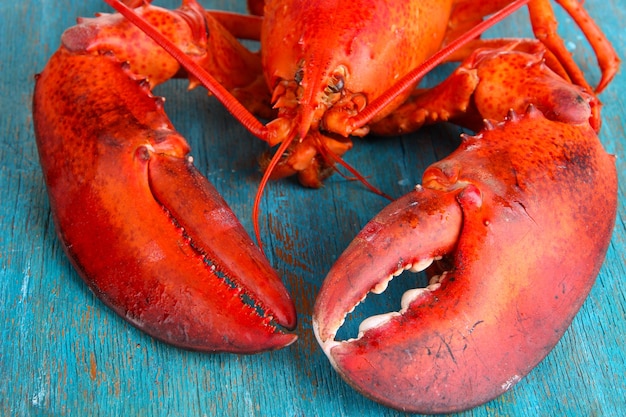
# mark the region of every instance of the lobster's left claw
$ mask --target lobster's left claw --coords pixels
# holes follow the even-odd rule
[[[409,412],[442,413],[464,410],[489,401],[510,388],[543,359],[559,340],[585,299],[602,264],[609,243],[616,212],[616,171],[613,157],[605,152],[589,124],[573,125],[546,120],[540,111],[532,109],[523,116],[511,115],[510,119],[473,137],[466,137],[458,151],[427,169],[420,187],[388,206],[365,227],[329,272],[315,304],[313,327],[322,348],[342,377],[361,393],[388,406]],[[447,270],[432,278],[429,287],[410,290],[403,297],[401,310],[365,320],[356,339],[341,342],[333,340],[346,315],[371,291],[382,292],[391,278],[406,269],[421,270],[443,255]]]

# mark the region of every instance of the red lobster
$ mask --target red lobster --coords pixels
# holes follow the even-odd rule
[[[82,20],[63,35],[61,46],[37,79],[33,109],[37,141],[57,229],[69,257],[90,287],[120,315],[155,337],[188,349],[252,352],[285,346],[296,339],[278,328],[293,329],[296,318],[293,304],[274,271],[209,183],[194,169],[185,140],[175,132],[150,88],[172,77],[189,74],[192,85],[204,84],[253,134],[279,148],[266,162],[261,189],[268,179],[296,174],[304,185],[318,187],[352,145],[349,137],[412,131],[427,123],[450,120],[479,131],[450,156],[427,169],[421,186],[392,204],[369,223],[332,268],[317,298],[313,330],[332,364],[349,383],[374,400],[405,411],[445,412],[469,408],[501,394],[531,370],[556,344],[584,300],[601,265],[610,237],[616,212],[616,174],[613,158],[605,153],[597,137],[600,105],[595,95],[611,81],[619,61],[609,43],[576,0],[559,0],[591,41],[604,75],[594,93],[558,36],[549,0],[472,2],[468,0],[374,1],[277,1],[248,3],[264,19],[205,11],[192,0],[174,12],[144,4],[133,11],[109,0],[127,19],[118,14]],[[371,291],[382,292],[390,278],[407,269],[420,271],[434,262],[431,285],[406,293],[401,311],[366,320],[357,339],[339,343],[333,338],[348,312]],[[505,8],[502,16],[527,2],[537,40],[481,40],[475,37],[486,27],[482,17]],[[430,91],[413,89],[425,71],[444,59],[464,61],[449,79]],[[242,47],[236,37],[261,39],[260,56]],[[265,126],[249,111],[273,119]],[[498,250],[499,259],[486,256]]]

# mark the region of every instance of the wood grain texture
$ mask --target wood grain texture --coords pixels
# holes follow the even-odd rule
[[[109,9],[98,0],[1,2],[0,6],[0,97],[2,113],[0,117],[0,393],[0,416],[393,416],[404,415],[371,402],[352,390],[332,369],[312,336],[310,318],[314,297],[330,265],[360,229],[387,201],[336,175],[321,190],[305,190],[290,180],[270,184],[262,204],[262,234],[270,260],[284,277],[299,310],[298,342],[285,350],[253,356],[209,355],[182,351],[152,340],[113,314],[89,292],[64,255],[53,228],[32,130],[31,101],[35,75],[58,46],[62,31],[73,24],[76,16],[89,16]],[[591,294],[568,331],[550,355],[510,392],[461,416],[606,416],[626,414],[626,288],[621,281],[625,274],[626,232],[626,142],[624,129],[626,80],[622,72],[601,97],[604,104],[601,138],[609,152],[616,154],[620,182],[617,224],[607,258]],[[221,192],[250,232],[252,203],[260,177],[255,159],[265,148],[201,90],[187,93],[183,82],[171,82],[157,91],[167,97],[166,109],[179,130],[190,140],[196,164]],[[346,159],[386,192],[398,197],[418,182],[425,166],[454,149],[459,129],[444,124],[403,138],[360,140]],[[622,24],[626,17],[621,0],[588,0],[584,2],[624,58],[626,50]],[[569,18],[560,13],[561,30],[581,66],[594,81],[599,78],[593,57]],[[388,293],[368,299],[367,311],[357,310],[356,317],[378,309],[396,309],[408,280],[396,280]],[[529,34],[523,14],[494,32],[512,35]],[[244,1],[201,1],[205,6],[244,12]],[[157,1],[160,5],[176,6],[173,1]]]

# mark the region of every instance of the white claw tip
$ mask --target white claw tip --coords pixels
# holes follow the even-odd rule
[[[314,317],[312,324],[313,331],[318,343],[329,360],[332,366],[336,368],[336,364],[331,355],[331,350],[336,346],[340,344],[340,342],[334,340],[334,334],[326,340],[322,340],[319,331],[319,325],[316,319]]]

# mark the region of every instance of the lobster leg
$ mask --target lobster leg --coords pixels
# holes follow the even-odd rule
[[[511,388],[548,354],[564,333],[589,292],[605,256],[616,215],[617,177],[614,158],[606,153],[589,121],[591,110],[575,85],[568,94],[562,94],[564,86],[558,84],[552,96],[564,100],[559,110],[569,114],[550,120],[531,103],[522,115],[511,111],[501,123],[487,122],[475,137],[464,136],[461,146],[448,157],[425,170],[421,186],[390,205],[368,223],[329,271],[315,303],[313,323],[316,337],[333,366],[348,383],[373,400],[407,412],[445,413],[469,409],[492,399]],[[346,316],[370,291],[380,293],[392,278],[405,270],[420,271],[442,256],[443,271],[432,278],[429,286],[408,291],[403,297],[401,310],[364,320],[357,338],[346,341],[334,340]],[[508,65],[520,52],[499,50],[481,58],[482,66]],[[487,106],[497,91],[482,98]],[[567,97],[580,97],[567,103]]]
[[[410,99],[389,116],[370,127],[373,133],[381,135],[392,135],[414,131],[427,124],[450,121],[477,131],[481,129],[484,119],[503,120],[511,109],[519,113],[523,113],[529,104],[533,104],[549,118],[558,121],[579,123],[588,122],[598,132],[600,123],[598,111],[600,101],[581,87],[575,86],[562,78],[547,65],[545,54],[550,54],[542,43],[535,40],[510,40],[506,45],[496,49],[478,49],[470,56],[442,83],[429,90],[416,91]],[[589,105],[579,105],[578,101],[583,101]],[[559,61],[551,61],[555,66]]]
[[[550,0],[531,0],[528,5],[533,31],[537,39],[541,41],[563,66],[569,78],[573,83],[592,91],[580,69],[565,46],[564,42],[557,32],[557,23]],[[607,86],[617,73],[620,61],[615,51],[605,36],[578,0],[556,0],[578,25],[594,50],[602,73],[602,78],[595,90],[596,94],[600,92]],[[493,0],[477,3],[473,1],[463,0],[456,0],[444,45],[453,40],[478,23],[487,15],[499,10],[511,1],[509,0]],[[463,50],[472,51],[481,46],[483,41],[477,40],[467,44]],[[457,56],[462,56],[462,50]]]
[[[98,297],[126,320],[156,338],[180,347],[194,350],[251,353],[284,347],[297,339],[282,330],[296,327],[295,307],[280,279],[260,250],[256,247],[224,200],[192,164],[187,142],[173,128],[163,109],[163,100],[150,94],[150,82],[159,83],[179,73],[180,69],[172,58],[117,15],[103,15],[93,19],[86,19],[63,35],[63,44],[38,76],[33,101],[33,110],[38,149],[58,234],[69,257],[81,276]],[[174,12],[148,6],[140,7],[140,13],[166,30],[197,59],[210,67],[216,61],[205,55],[205,14],[188,1],[180,11]],[[248,67],[259,62],[233,52],[230,62]],[[229,47],[228,37],[209,40]],[[247,83],[246,78],[230,82]]]
[[[598,94],[608,85],[617,73],[620,61],[613,47],[606,37],[578,0],[556,0],[568,13],[578,25],[594,50],[602,73],[601,82],[593,89],[588,85],[582,72],[576,64],[556,31],[557,23],[549,0],[534,0],[529,3],[529,8],[533,30],[537,36],[562,62],[570,74],[572,82]]]

